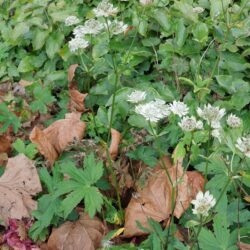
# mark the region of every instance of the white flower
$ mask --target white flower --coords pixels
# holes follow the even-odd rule
[[[152,3],[154,1],[152,0],[140,0],[140,4],[143,5],[148,5]]]
[[[100,21],[93,19],[89,19],[91,20],[87,20],[84,25],[77,26],[73,31],[73,34],[77,37],[82,37],[87,34],[93,34],[95,35],[101,32],[101,31],[104,27],[103,23],[99,22]]]
[[[171,104],[170,105],[170,109],[172,113],[178,115],[180,117],[184,116],[188,113],[189,109],[186,104],[180,101],[175,101]]]
[[[200,7],[194,7],[193,10],[193,12],[199,14],[204,12],[204,8]]]
[[[102,0],[98,5],[97,7],[93,9],[94,14],[98,17],[103,16],[105,17],[112,16],[116,15],[118,12],[118,8],[116,8],[108,1],[110,0]]]
[[[241,126],[241,119],[233,114],[230,114],[227,119],[227,123],[229,127],[230,126],[232,128],[236,128]]]
[[[87,47],[88,47],[89,43],[89,42],[81,38],[77,37],[75,38],[74,38],[70,41],[69,42],[69,47],[70,51],[74,53],[75,52],[79,49],[83,49]]]
[[[202,129],[203,127],[203,125],[201,121],[197,121],[195,117],[193,116],[189,117],[183,117],[181,121],[181,122],[178,123],[178,124],[184,132],[185,131],[194,131],[196,129]]]
[[[245,154],[245,156],[250,158],[250,135],[246,136],[248,137],[242,137],[237,139],[237,142],[235,146],[244,154]]]
[[[199,191],[197,195],[196,194],[196,199],[191,201],[191,202],[194,206],[194,209],[192,209],[194,215],[195,214],[204,216],[208,216],[208,213],[211,208],[215,206],[216,202],[215,198],[208,192],[210,191],[206,191],[204,195],[203,192]]]
[[[221,142],[221,130],[219,129],[213,129],[211,133],[212,137],[216,138],[220,141],[218,142]]]
[[[214,107],[209,104],[207,105],[205,105],[203,109],[199,108],[197,110],[198,115],[202,118],[207,121],[210,126],[215,129],[220,128],[220,122],[221,118],[225,115],[225,109],[221,109],[218,107]]]
[[[107,249],[111,248],[114,243],[112,241],[108,240],[103,240],[102,243],[102,248]]]
[[[142,101],[145,100],[146,96],[146,92],[137,90],[133,91],[128,97],[128,101],[133,103],[137,103]]]
[[[145,119],[151,122],[156,122],[163,118],[168,116],[170,113],[170,111],[168,105],[166,105],[164,101],[157,99],[159,100],[152,101],[148,103],[144,104],[140,104],[135,107],[135,112],[143,116],[144,116]]]
[[[123,33],[127,30],[128,26],[129,25],[125,24],[121,21],[114,20],[113,22],[108,24],[109,26],[109,30],[110,30],[112,34],[119,35],[117,34]]]
[[[80,20],[75,16],[68,16],[65,20],[65,25],[67,26],[71,26],[80,22]]]

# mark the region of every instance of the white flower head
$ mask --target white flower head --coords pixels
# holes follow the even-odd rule
[[[109,30],[110,30],[112,34],[119,35],[117,34],[123,33],[127,30],[128,26],[128,25],[123,23],[122,21],[115,20],[107,25],[109,25]]]
[[[146,92],[137,90],[133,91],[129,96],[128,94],[128,98],[127,101],[133,103],[138,103],[144,100],[145,100],[146,96]]]
[[[197,6],[199,7],[194,7],[193,10],[194,13],[200,14],[204,12],[204,8]]]
[[[207,121],[210,126],[215,129],[220,128],[220,122],[221,118],[225,115],[225,109],[221,109],[218,107],[214,107],[209,104],[207,105],[205,105],[203,109],[199,108],[197,110],[198,115],[202,118]]]
[[[145,6],[150,4],[154,1],[152,0],[140,0],[140,4]]]
[[[170,105],[170,109],[172,113],[179,116],[180,117],[182,117],[186,115],[189,111],[189,109],[186,104],[180,101],[173,101],[172,105],[171,103]]]
[[[217,128],[219,129],[213,129],[211,133],[212,137],[217,138],[219,141],[220,143],[222,138],[221,133],[221,129]]]
[[[189,131],[193,131],[197,129],[202,129],[203,127],[203,123],[201,121],[197,121],[195,117],[193,116],[189,117],[185,116],[187,117],[183,117],[182,119],[178,124],[181,128],[182,130],[187,132]]]
[[[241,119],[235,115],[234,114],[230,114],[227,119],[227,123],[229,127],[230,126],[232,128],[236,128],[241,126]]]
[[[101,31],[104,27],[103,23],[102,23],[95,19],[89,19],[91,20],[87,20],[84,25],[77,26],[73,31],[73,33],[75,36],[76,37],[82,37],[87,34],[91,34],[95,35],[101,32]]]
[[[98,17],[103,16],[105,17],[112,16],[116,15],[118,12],[118,8],[114,7],[113,4],[110,3],[109,0],[102,0],[98,5],[97,7],[93,9],[94,14]]]
[[[69,48],[72,53],[73,53],[79,50],[79,49],[83,49],[87,47],[88,47],[89,43],[89,42],[82,38],[81,38],[75,37],[77,38],[73,38],[70,42],[69,40]]]
[[[168,116],[170,113],[170,111],[168,105],[166,105],[164,101],[157,99],[159,100],[152,101],[148,103],[144,104],[140,104],[135,107],[135,112],[141,115],[147,120],[151,122],[157,122],[161,119]]]
[[[246,136],[248,137],[242,137],[237,139],[236,148],[238,148],[246,157],[250,158],[250,135]]]
[[[102,243],[102,248],[107,249],[111,248],[112,247],[114,243],[112,241],[108,240],[103,240]]]
[[[75,16],[68,16],[65,20],[65,25],[67,26],[71,26],[76,24],[80,22],[80,20]]]
[[[194,206],[194,209],[192,209],[194,215],[195,214],[203,216],[208,216],[208,213],[211,208],[215,206],[216,202],[215,198],[208,192],[210,191],[206,191],[205,194],[202,192],[200,190],[196,196],[196,199],[191,201],[191,202]]]

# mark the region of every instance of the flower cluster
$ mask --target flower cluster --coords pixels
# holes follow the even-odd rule
[[[170,109],[172,113],[179,116],[180,117],[182,117],[186,115],[187,113],[188,115],[189,109],[186,104],[180,101],[173,101],[172,105],[171,103],[170,105]]]
[[[242,137],[237,139],[237,142],[235,146],[242,152],[245,156],[250,158],[250,135],[246,136],[248,137]]]
[[[211,208],[215,206],[216,202],[215,198],[208,192],[210,191],[206,191],[205,194],[203,192],[199,191],[197,195],[195,200],[193,200],[190,202],[194,205],[194,209],[192,209],[193,213],[198,215],[205,216],[205,217],[208,216],[208,213]]]
[[[193,131],[197,129],[202,129],[203,127],[203,123],[201,121],[197,121],[195,117],[193,116],[190,117],[186,116],[187,117],[183,117],[181,121],[178,124],[181,128],[183,131],[187,131],[188,132]]]
[[[227,119],[227,123],[229,127],[234,128],[240,127],[241,125],[241,119],[235,115],[234,114],[230,114]]]
[[[86,38],[86,35],[97,35],[105,29],[113,35],[117,35],[126,31],[129,26],[120,21],[116,20],[112,21],[108,20],[104,23],[94,18],[88,20],[82,25],[75,27],[73,31],[74,37],[69,43],[69,48],[71,52],[75,53],[80,49],[84,49],[89,46],[89,42]],[[98,5],[93,11],[96,17],[103,17],[107,18],[107,17],[116,15],[118,12],[118,8],[114,7],[108,0],[102,0]],[[81,21],[77,17],[73,16],[66,17],[65,24],[66,26],[70,26],[78,23]]]
[[[71,26],[76,24],[80,22],[80,20],[75,16],[68,16],[65,20],[65,26]]]
[[[170,113],[170,111],[168,105],[166,105],[164,101],[159,99],[154,100],[156,101],[152,101],[145,104],[140,104],[135,107],[135,112],[141,115],[147,120],[151,122],[157,122],[161,119],[168,116]]]
[[[102,0],[95,9],[93,9],[94,14],[98,17],[104,16],[103,17],[113,16],[117,14],[118,12],[118,8],[114,7],[113,4],[110,3],[109,0]]]

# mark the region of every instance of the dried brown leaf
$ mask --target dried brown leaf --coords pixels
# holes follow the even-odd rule
[[[79,221],[71,222],[67,222],[63,224],[58,228],[53,230],[53,231],[49,238],[48,243],[48,250],[94,250],[98,248],[103,237],[105,232],[105,228],[101,221],[96,217],[90,220],[89,215],[85,214],[80,217]]]
[[[36,207],[36,202],[32,200],[31,196],[35,195],[42,190],[42,189],[37,171],[32,161],[22,154],[20,154],[17,156],[9,159],[4,173],[0,179],[0,218],[7,226],[9,218],[21,219],[24,217],[30,217],[31,213]]]
[[[241,242],[238,242],[238,246],[240,250],[250,250],[250,244]]]
[[[112,160],[115,160],[117,157],[119,149],[119,145],[121,140],[121,136],[120,132],[119,132],[116,130],[112,128],[111,131],[111,143],[109,149],[109,153]]]
[[[70,66],[68,70],[68,82],[70,82],[74,79],[75,73],[75,71],[79,65],[78,64],[74,64]]]
[[[10,153],[11,149],[11,143],[12,141],[10,136],[8,135],[0,135],[0,153]]]
[[[189,206],[194,193],[189,190],[200,190],[197,185],[191,188],[187,174],[183,172],[182,161],[178,161],[176,165],[172,166],[169,159],[166,157],[162,159],[168,172],[169,178],[165,169],[161,168],[160,164],[155,167],[144,188],[138,191],[136,195],[131,200],[125,212],[125,225],[124,236],[129,237],[146,234],[138,228],[136,221],[139,221],[141,225],[147,228],[149,227],[148,222],[147,223],[149,217],[159,222],[168,219],[172,210],[172,197],[174,194],[175,200],[175,205],[174,214],[178,219],[182,215]],[[174,191],[170,182],[172,181],[174,187],[176,187]],[[169,179],[170,176],[171,181]]]
[[[67,113],[65,118],[57,121],[52,124],[47,128],[41,131],[37,126],[33,129],[30,135],[30,140],[37,145],[39,152],[47,158],[52,166],[54,162],[61,153],[68,145],[76,140],[80,140],[83,138],[86,126],[85,123],[80,120],[81,114],[79,113]]]

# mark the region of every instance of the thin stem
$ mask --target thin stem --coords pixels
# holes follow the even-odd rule
[[[208,170],[209,158],[209,151],[211,144],[210,146],[211,133],[211,131],[212,133],[211,128],[209,128],[208,141],[206,151],[206,161],[205,172],[205,176],[204,188],[205,190],[205,186],[207,181]]]
[[[203,216],[201,216],[200,219],[200,223],[196,236],[196,241],[194,242],[193,243],[190,248],[190,250],[192,250],[194,246],[195,243],[197,242],[198,245],[198,237],[201,231],[203,224]],[[199,248],[199,245],[198,246]]]

